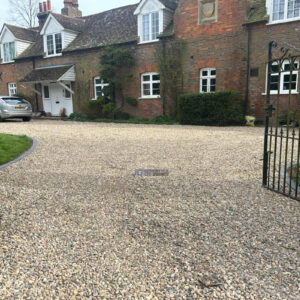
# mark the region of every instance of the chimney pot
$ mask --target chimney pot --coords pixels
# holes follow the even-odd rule
[[[45,0],[43,3],[43,11],[46,12],[47,10],[47,4]]]
[[[47,5],[48,11],[51,11],[52,9],[51,0],[47,0]]]
[[[39,11],[40,13],[43,12],[43,5],[40,1],[39,6]]]

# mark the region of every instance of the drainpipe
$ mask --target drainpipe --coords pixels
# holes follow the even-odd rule
[[[163,112],[164,117],[166,114],[166,91],[165,93],[166,85],[165,80],[162,81],[164,81],[163,84],[164,85],[162,90]],[[166,52],[166,48],[165,39],[162,39],[162,52],[163,52],[162,54],[165,61]],[[164,73],[165,71],[165,67],[163,67],[164,69]]]
[[[246,25],[245,28],[246,28],[247,40],[247,44],[246,49],[247,47],[246,62],[246,84],[245,89],[244,106],[244,115],[247,115],[248,111],[249,93],[249,82],[250,64],[250,47],[251,31],[248,25]]]
[[[35,93],[36,108],[36,112],[39,112],[39,106],[38,99],[38,95],[39,94]],[[33,69],[37,68],[36,67],[35,60],[35,58],[32,58]],[[36,82],[35,85],[35,90],[39,89],[38,88]]]

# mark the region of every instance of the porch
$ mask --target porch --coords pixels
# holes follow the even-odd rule
[[[23,78],[20,82],[22,86],[33,91],[34,93],[42,98],[42,106],[44,107],[38,109],[49,115],[56,117],[64,115],[68,116],[73,113],[73,98],[74,92],[72,85],[75,81],[76,76],[75,71],[75,65],[58,65],[56,66],[48,66],[34,69]]]

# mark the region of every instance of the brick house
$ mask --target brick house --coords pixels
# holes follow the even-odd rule
[[[51,1],[40,5],[39,28],[26,29],[10,25],[4,24],[0,37],[1,53],[0,76],[0,94],[23,94],[33,103],[36,110],[42,110],[55,116],[64,108],[68,115],[75,111],[80,113],[82,101],[92,100],[101,95],[102,88],[110,84],[99,76],[99,56],[105,45],[111,44],[130,48],[135,60],[135,64],[130,71],[133,79],[125,82],[124,97],[133,97],[139,101],[136,108],[118,99],[116,105],[135,117],[148,118],[170,112],[175,109],[175,102],[169,101],[169,106],[165,104],[168,96],[164,90],[171,90],[175,84],[160,77],[158,61],[154,54],[159,43],[171,49],[176,41],[184,41],[185,47],[181,59],[181,92],[211,92],[223,90],[234,90],[242,93],[248,111],[262,117],[264,113],[266,78],[267,46],[270,40],[295,46],[299,44],[298,32],[300,23],[299,2],[294,0],[142,0],[138,4],[126,6],[89,16],[82,17],[77,0],[64,0],[64,7],[60,14],[51,12]],[[295,78],[294,101],[296,102],[298,91],[298,72]],[[83,96],[80,88],[80,78],[84,78],[86,91]],[[283,85],[280,89],[282,95],[286,93]],[[277,92],[274,84],[272,93]]]

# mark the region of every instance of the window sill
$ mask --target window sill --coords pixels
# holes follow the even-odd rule
[[[159,42],[159,39],[157,39],[155,40],[147,41],[139,42],[138,45],[149,44]]]
[[[280,92],[279,96],[280,95],[289,95],[289,92]],[[300,93],[298,92],[292,91],[291,94],[292,95],[296,95]],[[278,94],[278,92],[274,93],[269,94],[272,96],[277,96]],[[263,93],[260,95],[267,96],[267,93]]]
[[[3,62],[1,62],[1,65],[10,64],[15,63],[14,59],[13,61]]]
[[[297,19],[288,19],[276,21],[272,21],[268,23],[267,22],[267,26],[281,24],[287,23],[300,21],[300,18],[295,18]]]
[[[52,55],[47,55],[43,57],[46,58],[58,57],[62,56],[62,53],[58,54]]]
[[[148,100],[151,99],[149,100],[157,99],[161,99],[161,96],[144,96],[137,98],[140,100]]]

